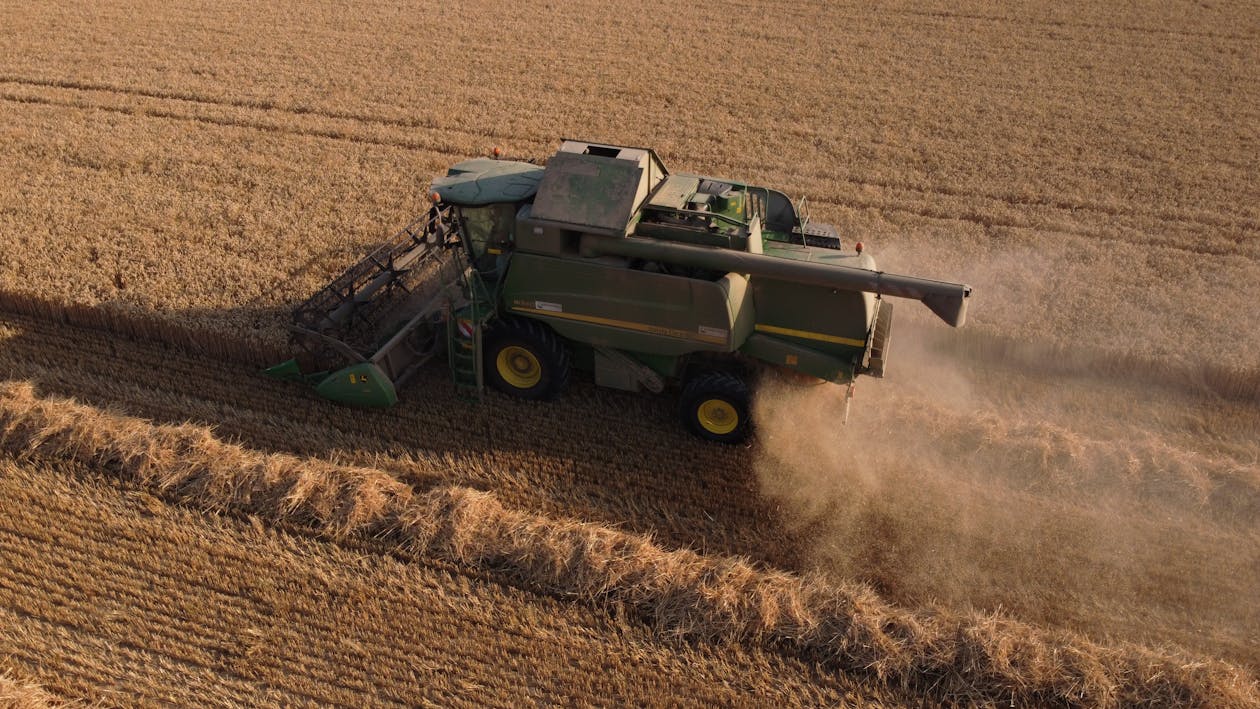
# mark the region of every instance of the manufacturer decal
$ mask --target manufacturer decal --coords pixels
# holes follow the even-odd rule
[[[706,326],[700,325],[698,329],[699,334],[703,336],[723,338],[724,339],[728,337],[729,333],[727,329]]]
[[[554,312],[558,313],[563,312],[563,307],[561,304],[557,303],[542,301],[534,301],[534,308],[537,310],[549,312]]]

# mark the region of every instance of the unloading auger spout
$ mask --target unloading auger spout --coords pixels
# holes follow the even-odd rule
[[[808,284],[848,291],[860,291],[921,301],[947,324],[956,327],[964,326],[971,290],[970,286],[859,268],[794,260],[734,250],[690,245],[660,240],[635,237],[606,237],[587,234],[582,237],[581,249],[584,256],[611,256],[664,261],[693,267],[746,274],[750,276]]]

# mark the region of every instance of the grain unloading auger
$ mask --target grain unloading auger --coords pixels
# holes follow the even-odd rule
[[[311,382],[322,396],[351,405],[386,406],[396,402],[398,388],[426,362],[445,351],[457,387],[479,395],[484,384],[521,398],[551,399],[565,387],[572,369],[589,370],[598,385],[628,390],[679,388],[679,412],[686,426],[701,437],[726,442],[742,440],[748,432],[751,381],[767,370],[789,371],[816,380],[850,385],[859,374],[883,377],[888,356],[893,310],[884,295],[919,300],[952,327],[965,323],[969,286],[881,272],[859,243],[847,250],[833,227],[811,223],[781,191],[731,180],[670,173],[652,150],[566,140],[545,167],[525,162],[480,158],[461,162],[433,183],[434,205],[429,214],[294,310],[293,339],[300,356],[267,371],[274,376]]]

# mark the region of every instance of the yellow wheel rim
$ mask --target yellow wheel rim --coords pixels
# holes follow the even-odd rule
[[[542,367],[536,356],[527,349],[519,346],[508,346],[501,350],[497,356],[496,363],[497,371],[504,381],[513,387],[520,389],[529,389],[535,386],[540,382],[542,375]]]
[[[697,411],[697,417],[700,424],[706,431],[719,435],[724,435],[732,432],[739,426],[739,414],[733,405],[725,400],[717,399],[709,399],[700,404]]]

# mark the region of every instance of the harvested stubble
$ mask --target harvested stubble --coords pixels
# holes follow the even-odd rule
[[[384,469],[404,481],[426,484],[436,479],[492,491],[510,506],[549,516],[570,517],[652,534],[663,544],[748,556],[784,568],[795,568],[794,546],[756,491],[756,482],[741,451],[705,445],[679,430],[667,398],[633,396],[581,384],[557,405],[524,402],[491,394],[484,405],[459,401],[445,371],[437,367],[422,372],[405,390],[406,401],[393,409],[376,412],[333,406],[297,388],[243,371],[241,367],[86,330],[29,319],[0,316],[0,366],[34,381],[42,391],[168,423],[195,421],[255,449],[330,459]],[[662,445],[645,448],[641,440],[654,440]]]
[[[836,670],[864,672],[894,688],[919,690],[946,701],[997,701],[1074,706],[1113,706],[1145,703],[1190,706],[1255,706],[1260,696],[1247,675],[1222,663],[1191,661],[1132,646],[1101,646],[1064,633],[1050,633],[997,617],[910,613],[889,605],[863,586],[827,584],[818,578],[757,569],[742,560],[660,549],[646,538],[583,523],[544,518],[507,509],[490,494],[452,485],[417,492],[381,471],[307,462],[290,456],[258,454],[220,441],[199,426],[155,426],[67,401],[38,399],[28,385],[6,384],[0,391],[0,446],[11,455],[53,460],[67,458],[105,470],[195,508],[248,515],[332,538],[370,541],[416,559],[434,558],[512,578],[523,587],[631,611],[661,634],[695,641],[733,643],[778,649]]]
[[[751,452],[704,445],[677,431],[667,400],[581,388],[544,407],[497,397],[477,406],[456,400],[443,371],[428,372],[406,392],[411,401],[387,412],[369,413],[336,407],[222,363],[165,352],[89,331],[15,318],[0,328],[0,365],[33,379],[41,391],[170,423],[194,420],[258,450],[285,451],[387,470],[401,480],[428,486],[437,481],[488,490],[510,507],[550,517],[580,519],[652,535],[661,546],[747,556],[779,568],[801,570],[818,564],[835,577],[868,579],[906,608],[947,599],[960,610],[994,611],[1103,640],[1125,639],[1148,645],[1172,645],[1253,668],[1260,659],[1252,641],[1257,619],[1243,591],[1254,575],[1249,569],[1252,510],[1260,508],[1260,481],[1252,474],[1260,412],[1245,403],[1188,397],[1183,387],[1147,380],[1112,382],[1086,375],[1047,381],[985,361],[983,386],[969,404],[948,390],[956,375],[935,352],[913,356],[910,337],[899,338],[898,356],[906,370],[855,400],[850,444],[832,440],[838,411],[797,408],[783,419],[814,438],[809,445],[787,447],[816,457],[803,468],[823,477],[803,486],[790,474],[757,492]],[[1022,545],[1042,541],[1035,553],[1008,549],[990,556],[971,534],[981,524],[964,504],[960,515],[919,514],[896,536],[860,528],[841,535],[833,527],[856,512],[877,520],[881,512],[923,498],[915,472],[940,456],[960,461],[930,483],[954,487],[945,510],[957,510],[960,490],[989,501],[1012,486],[1039,507],[1038,522],[1017,529]],[[1071,525],[1076,516],[1044,518],[1060,497],[1114,492],[1118,484],[1149,499],[1149,507],[1124,512],[1114,522],[1127,530],[1099,548],[1138,544],[1133,531],[1144,530],[1137,557],[1200,558],[1184,574],[1166,566],[1144,568],[1087,549],[1084,557],[1105,563],[1079,568],[1077,548],[1038,533]],[[839,509],[824,509],[822,525],[785,528],[797,505],[766,509],[786,489],[815,490],[843,501]],[[850,487],[854,473],[879,481],[885,466],[867,461],[847,470],[819,464],[866,451],[877,460],[915,461],[889,481],[905,481],[908,493],[894,484],[879,492]],[[1044,422],[1041,407],[1024,411],[1048,392],[1071,392],[1067,416]],[[971,550],[982,563],[951,566],[957,555],[936,553],[953,543]],[[1199,524],[1168,524],[1168,512],[1191,510]],[[1087,430],[1077,430],[1077,405],[1094,412]],[[1200,523],[1217,516],[1235,521],[1225,529]],[[918,392],[921,380],[946,385],[944,391]],[[988,396],[1011,402],[987,414]],[[867,412],[882,413],[871,431]],[[924,445],[935,457],[913,456]],[[639,440],[662,442],[644,450]]]
[[[108,706],[403,706],[510,707],[523,705],[650,705],[667,698],[694,706],[730,706],[755,696],[775,705],[904,706],[913,701],[850,677],[820,673],[813,665],[756,649],[659,642],[643,625],[577,604],[519,590],[483,575],[436,562],[418,564],[279,532],[254,519],[236,520],[168,505],[149,493],[69,461],[17,461],[0,456],[0,666],[58,692]]]

